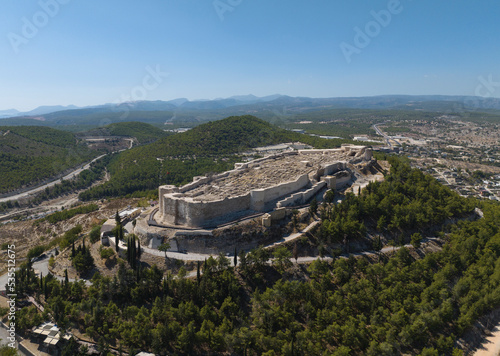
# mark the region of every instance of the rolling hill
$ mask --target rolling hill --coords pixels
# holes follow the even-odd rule
[[[152,125],[140,122],[122,122],[118,123],[115,123],[78,134],[79,137],[88,136],[99,136],[104,137],[111,136],[134,137],[142,144],[152,142],[167,136],[172,133],[166,132]]]
[[[299,141],[321,148],[338,146],[346,140],[328,140],[296,133],[279,128],[253,116],[229,117],[229,118],[200,125],[189,131],[160,139],[154,143],[138,147],[124,152],[112,159],[108,167],[111,176],[111,180],[80,194],[82,201],[107,197],[133,195],[143,195],[147,192],[155,194],[157,187],[161,184],[184,184],[192,180],[193,176],[202,175],[211,172],[219,172],[234,168],[234,162],[240,161],[239,154],[250,148],[286,142]]]
[[[85,145],[79,143],[74,135],[70,133],[46,127],[20,126],[22,127],[0,127],[0,171],[2,175],[0,182],[0,195],[23,187],[35,185],[68,169],[89,161],[96,156],[97,152],[89,150]]]

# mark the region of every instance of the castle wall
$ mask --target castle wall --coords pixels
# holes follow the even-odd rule
[[[329,189],[336,189],[337,184],[336,183],[336,177],[334,176],[324,176],[326,177],[322,177],[322,180],[326,182],[328,190]]]
[[[344,187],[351,179],[352,178],[350,173],[346,171],[340,172],[342,174],[339,174],[335,175],[336,179],[336,189],[338,190]]]
[[[339,149],[314,149],[298,150],[298,153],[303,155],[314,154],[319,154],[338,153],[346,151],[342,148]]]
[[[202,178],[196,177],[196,180],[181,187],[180,187],[178,191],[182,193],[196,188],[203,184],[207,183],[212,179],[208,177],[204,177]]]
[[[305,187],[310,182],[307,174],[304,174],[295,181],[285,183],[275,186],[264,189],[258,189],[250,191],[251,202],[250,206],[252,210],[257,211],[264,211],[267,203],[275,200],[281,197],[301,189]]]
[[[177,187],[176,187],[172,185],[165,185],[159,187],[159,211],[163,213],[164,199],[161,198],[165,195],[165,194],[170,193],[177,191]]]
[[[163,205],[159,211],[161,216],[162,222],[171,225],[176,225],[177,223],[178,210],[177,209],[178,202],[179,198],[175,198],[170,195],[165,195],[159,198],[163,203]]]
[[[161,218],[164,223],[171,225],[178,225],[197,226],[201,227],[216,223],[222,218],[229,218],[236,215],[240,212],[249,210],[250,206],[250,194],[216,201],[196,201],[189,198],[167,194],[163,197],[164,203],[164,208],[161,213]]]
[[[231,217],[236,217],[240,212],[249,210],[250,206],[250,194],[236,197],[228,198],[221,200],[204,202],[200,201],[191,201],[182,199],[178,200],[177,211],[177,224],[192,226],[207,226],[223,222],[222,220],[230,220]]]
[[[335,186],[338,190],[350,181],[351,177],[350,173],[345,171],[347,163],[341,161],[320,166],[311,178],[308,173],[302,175],[294,181],[286,182],[262,189],[250,190],[246,195],[231,197],[219,200],[202,200],[203,189],[193,192],[198,187],[212,183],[218,185],[218,180],[241,174],[259,166],[265,161],[272,163],[274,159],[292,155],[304,155],[304,161],[300,161],[307,166],[308,159],[307,155],[314,154],[328,155],[333,153],[350,152],[353,156],[357,154],[361,159],[371,156],[371,150],[365,150],[361,147],[348,145],[339,149],[301,150],[292,152],[287,152],[269,157],[262,158],[249,162],[235,164],[235,169],[210,177],[195,177],[191,183],[179,188],[172,186],[159,186],[160,203],[159,212],[159,220],[163,223],[169,225],[183,225],[193,227],[206,227],[216,225],[233,220],[251,212],[264,212],[270,210],[274,207],[283,207],[303,204],[309,200],[322,189],[328,186]],[[315,183],[311,188],[305,189],[310,183]],[[335,174],[335,177],[323,178]],[[195,195],[200,197],[195,200]]]
[[[161,199],[162,203],[160,207],[160,214],[162,222],[171,225],[176,225],[197,226],[201,227],[221,223],[236,217],[243,212],[250,211],[265,211],[267,204],[298,190],[302,189],[309,184],[309,178],[307,174],[304,174],[295,181],[285,183],[264,189],[253,190],[246,195],[213,201],[197,201],[185,196],[181,193],[176,193],[164,194]],[[192,186],[201,181],[206,180],[203,178],[198,181],[189,184]],[[184,188],[179,191],[186,191]]]
[[[302,201],[304,205],[308,200],[309,200],[313,198],[319,191],[326,187],[326,182],[322,181],[317,183],[311,188],[302,193],[303,195]]]
[[[345,170],[346,168],[346,163],[344,162],[337,162],[332,164],[324,166],[324,174],[322,175],[330,175],[341,170]]]
[[[324,181],[322,181],[317,183],[311,188],[305,191],[293,194],[277,203],[277,207],[279,208],[291,206],[301,205],[306,203],[310,199],[315,196],[318,192],[327,186],[327,183]]]
[[[302,193],[295,193],[284,199],[278,202],[277,205],[278,208],[291,206],[300,205],[303,197]]]

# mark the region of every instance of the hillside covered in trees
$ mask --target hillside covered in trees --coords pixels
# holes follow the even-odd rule
[[[141,144],[152,142],[157,140],[170,134],[155,126],[141,122],[122,122],[118,123],[115,123],[78,134],[80,136],[91,136],[104,137],[111,136],[134,137]]]
[[[91,151],[83,144],[78,143],[76,137],[70,133],[46,127],[24,126],[9,127],[0,125],[0,172],[2,172],[2,178],[0,182],[0,194],[15,190],[24,186],[37,184],[68,169],[89,161],[97,155],[96,151]]]
[[[463,355],[457,341],[479,317],[500,306],[500,204],[492,202],[481,202],[462,198],[416,170],[410,169],[407,163],[392,161],[393,167],[387,181],[373,185],[360,197],[350,196],[349,201],[327,206],[358,225],[351,228],[360,232],[372,199],[383,201],[385,192],[391,204],[378,203],[375,214],[387,217],[386,228],[399,230],[403,234],[422,227],[426,219],[432,219],[432,223],[441,224],[448,218],[459,218],[478,205],[484,212],[484,218],[475,220],[463,219],[445,226],[439,234],[445,243],[440,251],[425,254],[419,248],[413,252],[403,246],[391,256],[382,255],[378,259],[338,257],[332,261],[318,259],[308,265],[295,265],[290,259],[292,251],[275,250],[272,257],[268,250],[260,248],[239,256],[236,268],[230,267],[227,257],[210,258],[200,266],[196,279],[187,278],[183,269],[176,277],[168,273],[166,279],[158,268],[122,261],[117,275],[113,278],[95,275],[89,288],[82,282],[60,282],[48,275],[40,280],[26,264],[18,274],[18,294],[38,294],[45,303],[45,313],[53,316],[60,327],[78,329],[94,339],[105,354],[108,344],[133,354],[140,350],[161,353],[189,355],[203,354],[276,355]],[[18,316],[19,329],[26,329],[42,320],[41,315],[32,307],[22,309]],[[77,356],[78,346],[72,342],[66,351]],[[335,239],[335,229],[324,232],[326,239]],[[325,218],[324,225],[333,224],[336,218],[332,215]],[[415,206],[431,208],[435,215],[422,208],[412,211]]]
[[[409,161],[404,158],[397,158],[391,157],[389,161],[391,165],[391,173],[384,182],[372,182],[363,190],[360,196],[356,197],[349,192],[342,204],[333,206],[329,205],[320,207],[322,223],[316,237],[326,245],[338,243],[364,235],[368,227],[380,235],[388,235],[394,244],[401,244],[410,242],[410,232],[419,234],[424,231],[432,231],[433,227],[440,226],[444,221],[454,218],[462,218],[470,215],[474,209],[474,201],[461,198],[457,193],[439,183],[431,175],[424,175],[419,169],[410,169]]]
[[[107,197],[130,195],[142,195],[148,192],[154,195],[159,184],[171,184],[180,185],[191,181],[194,176],[223,171],[234,168],[234,163],[241,160],[240,154],[252,148],[286,142],[300,141],[318,148],[338,147],[345,140],[328,140],[296,133],[279,128],[252,116],[228,117],[223,120],[207,123],[183,133],[165,137],[151,144],[138,147],[125,152],[112,159],[108,167],[111,174],[111,181],[80,194],[80,199],[89,200]]]

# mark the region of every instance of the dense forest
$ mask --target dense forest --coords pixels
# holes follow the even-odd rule
[[[29,203],[36,205],[41,203],[46,200],[48,200],[71,193],[75,191],[86,189],[92,186],[94,183],[103,178],[106,168],[113,156],[114,155],[107,155],[91,163],[89,169],[83,170],[77,177],[70,180],[62,180],[62,182],[54,185],[45,189],[34,197],[30,199]],[[0,203],[0,213],[2,210],[2,206]]]
[[[390,158],[391,172],[384,182],[371,182],[362,192],[358,198],[349,192],[341,205],[321,207],[322,224],[317,235],[319,239],[328,244],[342,242],[346,239],[355,238],[365,233],[367,224],[380,234],[390,236],[395,244],[400,244],[408,240],[409,232],[418,233],[440,225],[448,219],[465,217],[473,213],[475,201],[461,198],[457,193],[438,183],[431,175],[425,175],[419,170],[410,168],[409,160],[402,158]]]
[[[336,220],[354,222],[350,229],[360,232],[368,214],[375,214],[375,218],[387,217],[380,228],[395,231],[419,231],[428,224],[443,224],[448,218],[457,218],[456,222],[445,225],[439,235],[446,242],[440,251],[424,255],[422,250],[413,251],[402,246],[391,256],[381,256],[377,259],[341,257],[328,261],[319,259],[307,265],[297,265],[288,259],[293,253],[281,247],[272,253],[262,248],[238,255],[236,268],[230,267],[227,257],[210,258],[199,266],[196,278],[187,278],[183,267],[178,275],[167,274],[166,279],[158,268],[122,261],[117,275],[112,278],[94,274],[90,288],[82,282],[60,282],[48,275],[39,280],[29,265],[24,265],[17,275],[18,294],[31,294],[45,302],[45,315],[41,315],[32,307],[22,309],[18,316],[18,327],[22,330],[39,323],[51,315],[61,327],[78,329],[96,340],[104,355],[111,346],[132,353],[142,350],[165,354],[312,355],[462,355],[456,341],[481,316],[500,305],[500,207],[498,203],[469,200],[460,197],[402,161],[392,160],[391,172],[385,182],[373,184],[358,197],[352,195],[339,205],[327,204],[324,209],[325,218],[321,229],[325,239],[337,239]],[[473,220],[461,218],[477,205],[484,211],[484,218]],[[77,344],[69,343],[65,355],[79,354]]]
[[[134,196],[148,194],[156,194],[157,187],[161,184],[171,184],[180,185],[191,181],[194,176],[225,171],[234,167],[234,163],[242,161],[240,155],[251,148],[279,143],[299,141],[309,144],[317,148],[337,147],[342,143],[352,141],[338,140],[328,140],[296,133],[279,128],[252,116],[230,117],[229,118],[201,125],[184,133],[174,135],[163,138],[151,144],[135,148],[122,153],[111,161],[108,168],[111,175],[110,181],[80,194],[80,199],[85,201],[107,197],[122,196]]]
[[[2,176],[0,183],[0,193],[6,193],[25,186],[39,183],[66,170],[88,161],[95,157],[97,153],[88,149],[85,145],[79,143],[73,134],[66,132],[44,127],[19,126],[17,127],[0,127],[0,169]]]

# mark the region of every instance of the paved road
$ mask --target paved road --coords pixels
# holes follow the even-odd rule
[[[441,178],[449,185],[451,185],[447,178],[445,177],[443,173],[436,168],[433,168],[435,172],[437,172],[439,174],[440,178]]]
[[[48,262],[51,255],[55,253],[55,250],[50,250],[52,251],[46,252],[46,257],[40,260],[33,263],[32,267],[38,273],[42,273],[44,277],[50,273],[48,267]],[[0,290],[5,290],[5,286],[8,280],[8,275],[7,273],[0,276]],[[61,281],[63,281],[65,277],[54,275],[55,278]],[[91,281],[82,279],[87,285],[91,285]],[[73,282],[76,280],[70,277],[69,281]]]
[[[379,135],[383,137],[386,141],[390,148],[393,148],[393,146],[390,141],[392,140],[395,143],[400,146],[402,145],[400,143],[384,133],[378,126],[378,125],[382,125],[386,123],[380,123],[378,124],[374,124],[372,127],[376,132]]]
[[[1,342],[0,340],[0,345],[6,345],[11,342],[7,339],[10,336],[9,333],[5,327],[5,324],[1,323],[3,324],[0,327],[0,336]],[[17,339],[15,343],[16,349],[18,349],[18,344]]]
[[[381,124],[376,124],[372,126],[374,130],[375,130],[378,135],[382,136],[388,145],[392,148],[392,144],[391,144],[389,139],[387,135],[377,127]]]
[[[22,193],[15,195],[7,196],[9,197],[0,198],[0,202],[13,201],[32,195],[45,189],[53,186],[59,183],[63,180],[69,180],[77,176],[84,170],[89,168],[90,164],[103,157],[107,155],[101,155],[90,162],[66,175],[62,178],[51,182],[46,184]]]

